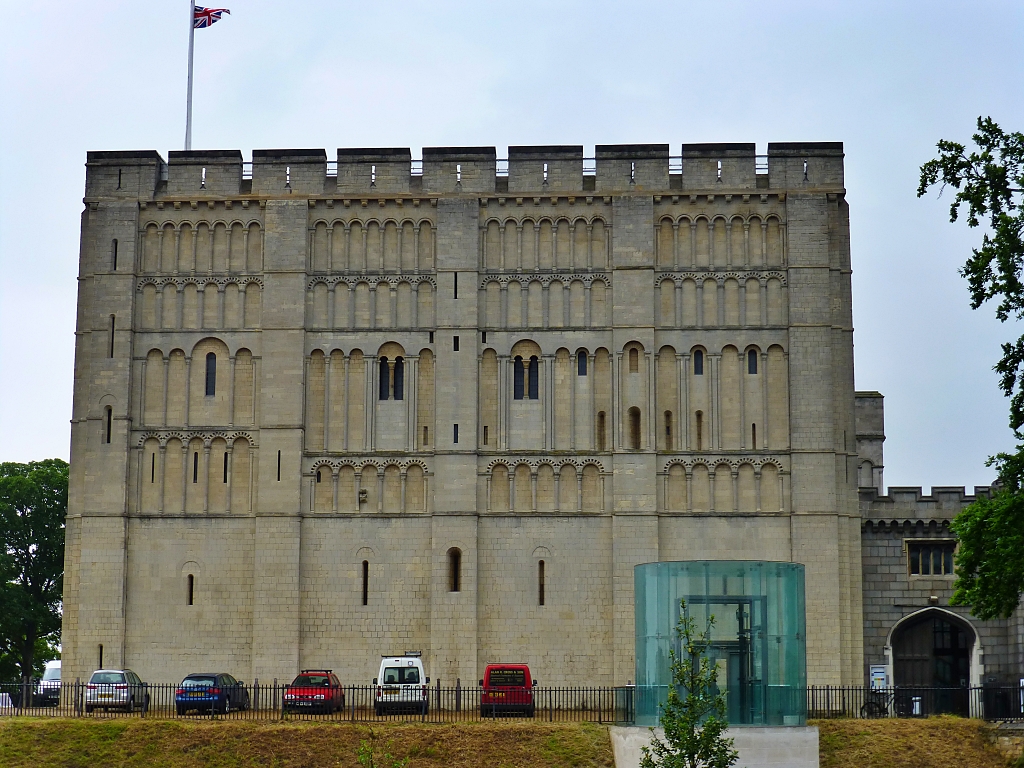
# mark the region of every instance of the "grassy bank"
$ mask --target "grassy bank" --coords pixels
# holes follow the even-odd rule
[[[370,727],[359,725],[317,724],[289,724],[121,720],[25,719],[0,721],[0,765],[10,768],[251,768],[359,768],[356,756],[360,741],[370,738]],[[555,725],[508,723],[476,723],[445,725],[384,725],[371,728],[380,747],[390,740],[390,752],[397,757],[410,757],[409,768],[520,768],[611,768],[614,764],[607,728],[585,723]]]
[[[819,727],[821,768],[1007,768],[1008,762],[989,741],[984,722],[945,716],[923,719],[838,720],[821,720],[811,723]]]

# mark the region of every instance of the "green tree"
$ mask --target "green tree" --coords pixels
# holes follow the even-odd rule
[[[715,617],[711,615],[704,630],[698,633],[695,619],[687,613],[685,600],[681,600],[676,632],[680,640],[680,655],[670,648],[670,665],[672,681],[668,691],[668,700],[661,711],[660,722],[665,732],[665,742],[654,736],[651,746],[642,748],[641,768],[730,768],[738,758],[738,753],[732,749],[733,740],[723,736],[728,726],[726,715],[726,696],[717,687],[717,667],[708,656]]]
[[[971,151],[960,143],[942,140],[937,145],[939,156],[920,167],[919,198],[936,186],[958,190],[950,206],[950,222],[956,222],[965,208],[968,227],[987,226],[980,248],[975,248],[959,272],[968,282],[973,310],[994,299],[996,317],[1002,322],[1024,319],[1024,210],[1021,206],[1024,189],[1024,134],[1004,132],[991,118],[978,118]],[[972,614],[983,619],[1009,616],[1019,603],[1024,587],[1024,563],[1020,554],[1024,549],[1024,445],[1019,444],[1014,454],[1001,453],[990,458],[987,465],[996,467],[1000,486],[988,499],[981,499],[964,509],[953,522],[952,529],[960,541],[956,562],[957,575],[951,604],[970,606]],[[1024,440],[1024,334],[1014,341],[1002,343],[1002,356],[995,366],[1001,391],[1010,399],[1009,424],[1018,440]]]
[[[30,680],[43,660],[36,655],[41,651],[54,650],[60,634],[64,549],[64,523],[67,510],[68,486],[68,464],[58,458],[25,464],[0,462],[0,661],[15,662],[22,681]]]

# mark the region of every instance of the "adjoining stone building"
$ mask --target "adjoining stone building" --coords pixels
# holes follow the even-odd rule
[[[875,621],[888,621],[874,587],[874,514],[889,502],[857,493],[859,475],[881,490],[881,430],[857,429],[854,392],[849,234],[841,143],[769,144],[766,163],[751,144],[683,145],[680,158],[665,145],[598,146],[592,165],[577,147],[510,147],[503,162],[492,148],[427,148],[415,164],[408,149],[341,149],[331,164],[323,150],[254,151],[251,169],[236,152],[89,152],[83,217],[63,640],[65,678],[81,677],[100,664],[130,666],[151,680],[173,680],[194,669],[225,668],[244,680],[288,678],[301,666],[328,665],[347,683],[368,682],[382,653],[421,648],[434,679],[473,681],[488,660],[525,660],[546,684],[622,684],[633,678],[633,566],[677,559],[782,560],[806,565],[808,677],[811,684],[860,684],[879,650]],[[872,598],[866,650],[863,595]]]
[[[1010,619],[981,621],[971,616],[967,608],[949,606],[954,579],[953,566],[957,541],[949,526],[957,514],[980,495],[989,495],[990,487],[976,487],[973,495],[967,495],[963,487],[933,487],[930,495],[923,495],[921,487],[890,487],[884,495],[883,474],[884,411],[882,394],[875,392],[857,392],[856,400],[862,533],[865,675],[872,666],[884,667],[886,678],[892,685],[956,687],[960,686],[1021,685],[1024,678],[1024,613],[1018,609]]]

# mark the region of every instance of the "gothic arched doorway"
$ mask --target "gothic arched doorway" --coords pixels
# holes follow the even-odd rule
[[[898,688],[909,689],[919,688],[928,690],[906,691],[906,696],[920,698],[915,707],[912,698],[907,709],[913,714],[926,714],[949,713],[967,716],[969,708],[970,665],[975,636],[971,628],[951,614],[943,611],[929,610],[910,618],[894,630],[892,641],[894,683]]]

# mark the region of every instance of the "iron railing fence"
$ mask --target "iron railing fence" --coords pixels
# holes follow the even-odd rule
[[[528,692],[505,691],[506,698],[484,697],[485,690],[477,686],[443,686],[438,683],[390,698],[380,686],[345,686],[338,690],[325,689],[323,698],[293,698],[288,686],[275,680],[267,684],[259,682],[220,690],[212,695],[171,684],[93,686],[81,681],[59,683],[43,682],[0,684],[0,717],[9,716],[196,718],[255,720],[310,720],[362,722],[389,720],[445,723],[510,718],[531,718],[546,722],[632,723],[635,719],[635,687],[534,687]],[[808,718],[914,718],[945,713],[994,721],[1024,721],[1024,687],[987,685],[980,687],[926,687],[810,686],[806,689]]]
[[[394,720],[442,723],[512,718],[530,718],[546,722],[628,723],[633,721],[633,695],[631,687],[535,687],[527,691],[501,691],[505,696],[485,696],[481,687],[426,685],[391,696],[380,686],[344,686],[340,689],[324,688],[323,693],[304,691],[297,695],[277,680],[267,684],[258,681],[209,692],[183,688],[176,684],[112,685],[91,686],[81,681],[64,683],[0,684],[0,716],[24,716],[91,717],[96,718],[143,717],[160,719],[197,718],[253,720],[309,720],[361,722]]]
[[[995,721],[1024,721],[1024,687],[987,685],[985,686],[960,687],[903,686],[882,688],[873,688],[866,686],[810,686],[807,690],[807,718],[912,718],[943,714],[949,714]]]

